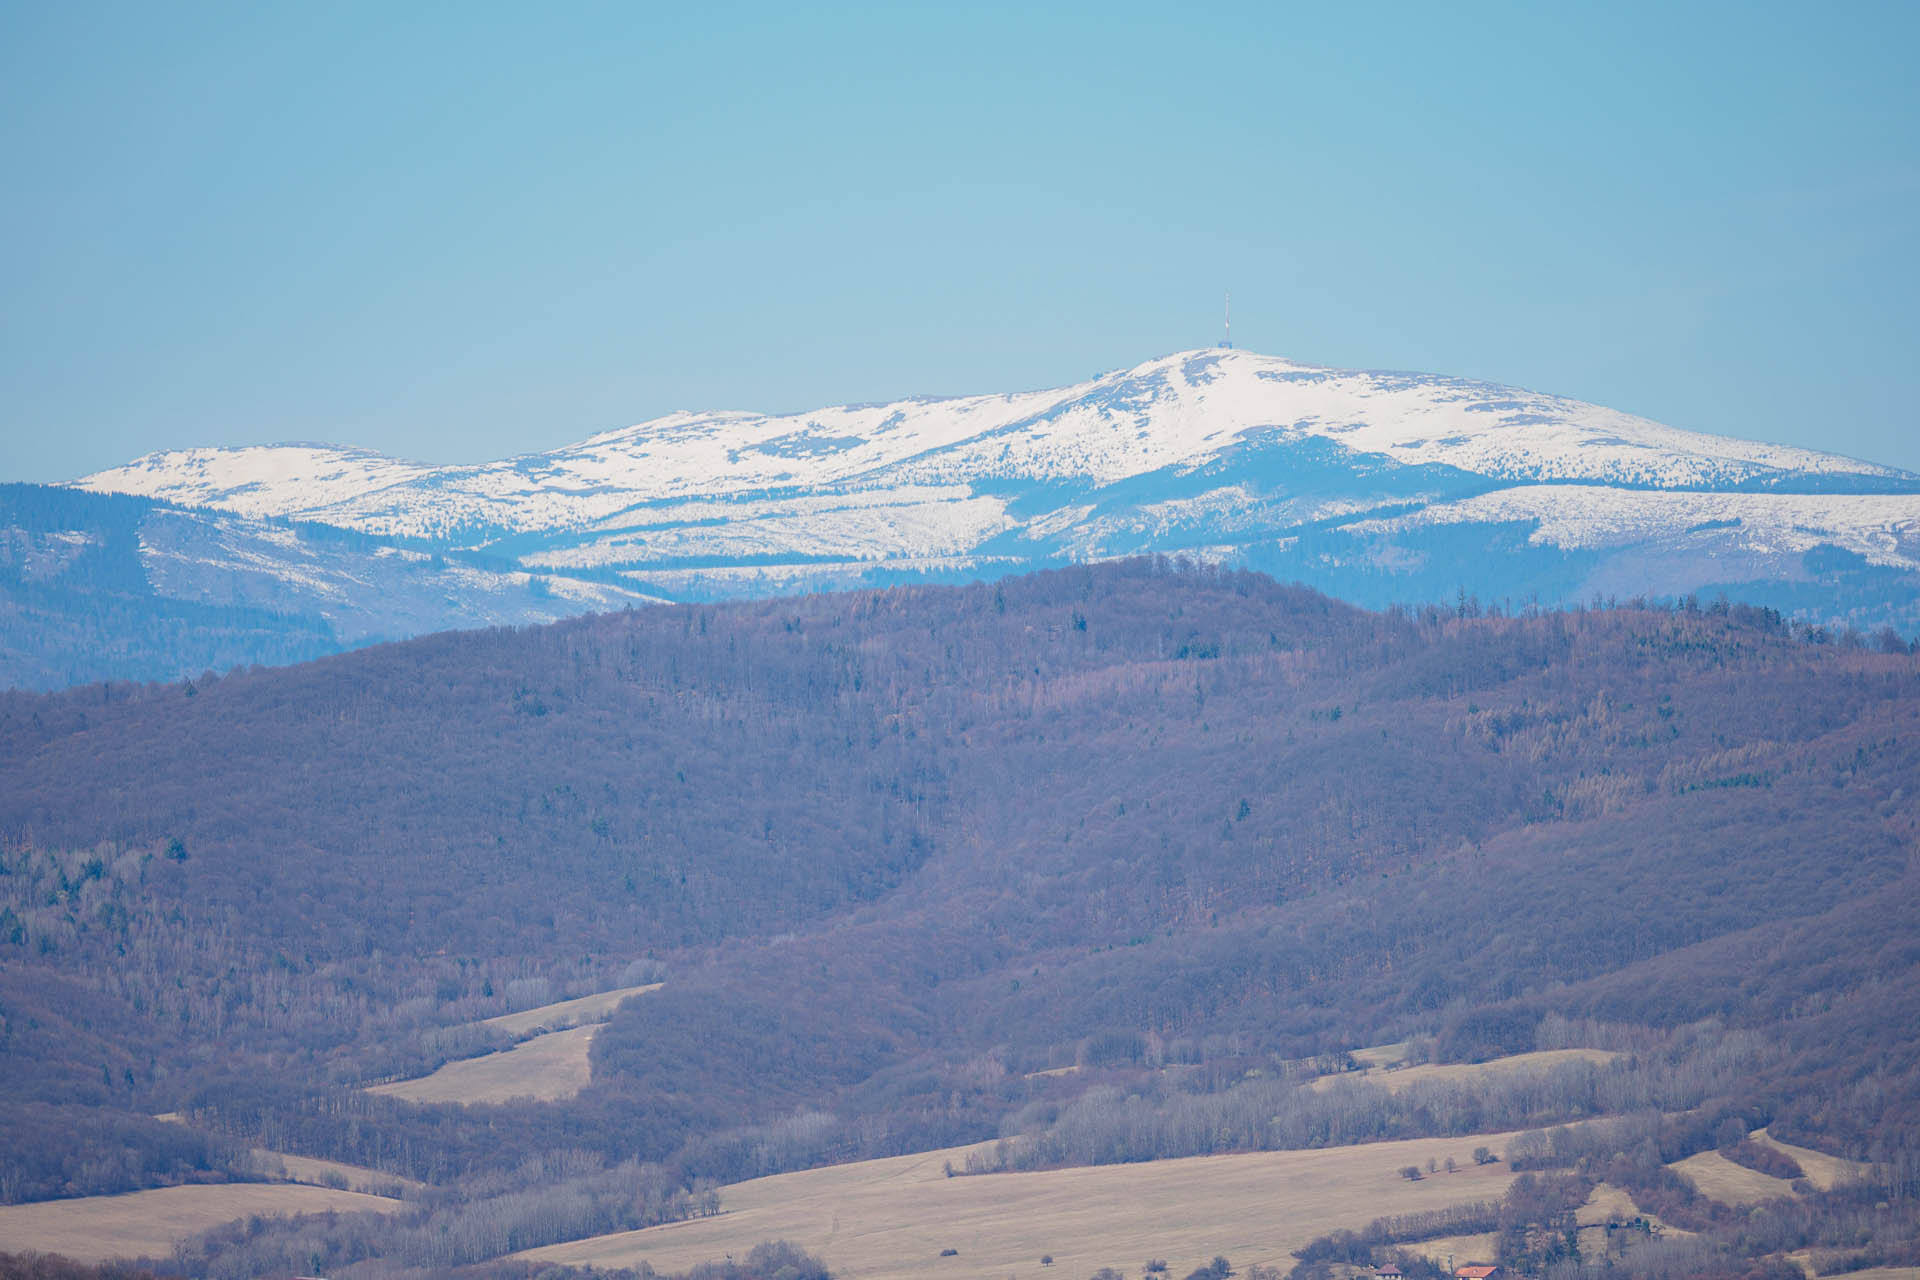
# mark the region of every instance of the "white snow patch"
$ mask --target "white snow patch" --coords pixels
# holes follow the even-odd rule
[[[1538,522],[1529,541],[1572,549],[1615,548],[1694,534],[1722,538],[1751,549],[1776,554],[1801,554],[1821,544],[1836,545],[1865,557],[1871,563],[1909,569],[1920,568],[1920,497],[1909,495],[1800,495],[1796,494],[1669,492],[1572,485],[1515,487],[1429,507],[1412,514],[1347,526],[1355,533],[1390,532],[1424,525],[1521,521]]]
[[[76,482],[83,488],[144,494],[255,515],[297,516],[381,534],[445,537],[470,529],[469,542],[487,542],[489,532],[583,529],[646,504],[894,493],[905,487],[938,487],[963,502],[985,481],[1069,482],[1094,488],[1166,468],[1192,469],[1253,435],[1323,439],[1407,464],[1438,464],[1512,482],[1569,481],[1664,488],[1717,487],[1799,473],[1911,482],[1905,473],[1828,454],[1687,432],[1590,404],[1497,385],[1436,376],[1327,369],[1238,350],[1181,352],[1057,390],[826,408],[799,414],[681,413],[598,435],[563,449],[481,464],[433,467],[356,450],[302,444],[158,453]],[[954,527],[971,527],[980,516],[958,516]]]

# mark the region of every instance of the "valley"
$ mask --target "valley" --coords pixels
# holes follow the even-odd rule
[[[740,1182],[722,1188],[711,1208],[681,1222],[546,1245],[517,1255],[535,1263],[615,1269],[647,1265],[669,1274],[779,1238],[797,1244],[847,1277],[941,1275],[965,1267],[1017,1274],[1073,1274],[1161,1259],[1181,1274],[1223,1252],[1237,1263],[1288,1269],[1295,1253],[1316,1237],[1453,1208],[1469,1210],[1500,1199],[1513,1185],[1514,1170],[1496,1154],[1536,1140],[1515,1131],[1301,1150],[1253,1152],[1019,1173],[968,1173],[994,1152],[983,1144],[835,1165]],[[363,1213],[414,1214],[429,1188],[332,1162],[255,1150],[253,1168],[307,1185],[233,1184],[174,1188],[0,1208],[0,1249],[57,1251],[84,1261],[143,1255],[157,1257],[238,1216]],[[1705,1150],[1671,1165],[1709,1199],[1731,1207],[1799,1197],[1794,1188]],[[1603,1253],[1619,1225],[1644,1215],[1626,1192],[1600,1184],[1577,1213],[1589,1255]],[[1443,1069],[1454,1085],[1474,1085],[1539,1069],[1570,1051],[1546,1051]],[[1414,1239],[1409,1248],[1435,1259],[1493,1257],[1497,1236],[1485,1233]],[[1826,1165],[1823,1176],[1848,1181],[1870,1177],[1869,1167],[1805,1153]],[[1435,1170],[1416,1181],[1404,1176],[1409,1167]],[[1660,1223],[1669,1236],[1694,1234]],[[1762,1129],[1751,1138],[1774,1146]]]

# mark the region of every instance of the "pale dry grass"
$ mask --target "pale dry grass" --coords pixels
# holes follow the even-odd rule
[[[617,1006],[626,999],[659,990],[663,983],[652,983],[602,992],[482,1020],[481,1025],[498,1029],[515,1036],[526,1036],[538,1031],[556,1031],[609,1020]]]
[[[1643,1214],[1624,1188],[1603,1182],[1596,1184],[1588,1199],[1575,1213],[1578,1245],[1583,1258],[1596,1259],[1615,1256],[1642,1238],[1635,1233],[1609,1232],[1608,1223],[1624,1224],[1636,1218],[1644,1218],[1662,1234],[1671,1237],[1691,1236],[1695,1233],[1673,1227],[1655,1215]]]
[[[401,1201],[347,1191],[290,1184],[251,1183],[168,1187],[123,1194],[0,1206],[0,1251],[57,1253],[88,1263],[117,1257],[160,1256],[170,1253],[175,1244],[208,1229],[240,1218],[340,1211],[394,1212],[403,1206]]]
[[[1670,1168],[1686,1177],[1702,1195],[1731,1206],[1758,1204],[1768,1199],[1792,1198],[1794,1194],[1789,1181],[1772,1177],[1733,1162],[1716,1151],[1704,1151],[1671,1164]]]
[[[1577,1226],[1575,1233],[1575,1240],[1579,1255],[1584,1260],[1593,1260],[1611,1256],[1612,1237],[1618,1233],[1610,1231],[1605,1225]]]
[[[1771,1136],[1763,1127],[1750,1135],[1755,1142],[1772,1147],[1792,1157],[1801,1167],[1808,1181],[1819,1190],[1830,1190],[1836,1185],[1861,1180],[1871,1171],[1868,1165],[1783,1142]]]
[[[552,1102],[574,1096],[590,1081],[589,1048],[598,1024],[542,1034],[504,1051],[448,1063],[426,1077],[373,1086],[367,1091],[415,1102],[500,1103],[519,1097]]]
[[[963,1167],[968,1147],[778,1175],[721,1188],[721,1215],[536,1249],[527,1258],[578,1265],[625,1266],[643,1261],[670,1272],[731,1254],[737,1258],[761,1240],[788,1239],[823,1258],[838,1278],[868,1280],[884,1277],[1083,1277],[1106,1265],[1135,1274],[1148,1258],[1165,1258],[1176,1277],[1223,1253],[1240,1269],[1255,1261],[1291,1269],[1292,1251],[1330,1230],[1361,1227],[1376,1217],[1502,1197],[1512,1177],[1504,1164],[1473,1167],[1470,1152],[1478,1145],[1504,1146],[1512,1133],[1311,1150],[1236,1154],[1035,1172],[946,1177],[943,1166]],[[1407,1181],[1398,1170],[1452,1157],[1463,1171]],[[1042,1268],[1040,1256],[1053,1255],[1055,1266]],[[941,1258],[942,1248],[958,1249],[957,1257]]]
[[[1363,1070],[1319,1077],[1310,1083],[1316,1089],[1332,1088],[1343,1082],[1362,1080],[1397,1091],[1419,1083],[1438,1082],[1478,1082],[1494,1075],[1541,1071],[1570,1062],[1606,1063],[1621,1055],[1614,1052],[1587,1048],[1570,1048],[1529,1052],[1478,1063],[1423,1064],[1395,1069],[1371,1066]],[[1380,1049],[1357,1052],[1354,1056],[1364,1061],[1374,1060],[1362,1055],[1378,1055],[1396,1046],[1384,1046]]]
[[[1443,1265],[1451,1263],[1456,1266],[1492,1263],[1496,1255],[1497,1237],[1495,1233],[1477,1234],[1445,1237],[1397,1246]]]
[[[610,990],[483,1020],[479,1025],[529,1039],[500,1052],[448,1063],[426,1077],[372,1086],[366,1091],[416,1102],[498,1103],[520,1098],[554,1102],[576,1096],[590,1080],[589,1047],[594,1034],[624,1000],[660,989],[663,984],[653,983]]]
[[[1604,1225],[1609,1222],[1623,1222],[1642,1215],[1625,1189],[1605,1182],[1596,1184],[1586,1203],[1576,1210],[1576,1223],[1582,1227]]]
[[[1410,1043],[1406,1041],[1353,1050],[1351,1056],[1368,1068],[1395,1066],[1404,1061],[1410,1049]]]
[[[387,1194],[388,1189],[396,1188],[402,1192],[419,1191],[427,1185],[416,1180],[356,1165],[258,1148],[250,1150],[256,1175],[316,1186],[343,1185],[346,1189],[371,1194]]]

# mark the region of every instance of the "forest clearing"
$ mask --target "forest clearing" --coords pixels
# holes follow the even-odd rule
[[[1767,1129],[1761,1128],[1750,1135],[1755,1142],[1772,1148],[1792,1158],[1800,1165],[1807,1180],[1819,1190],[1826,1191],[1842,1183],[1859,1180],[1869,1175],[1871,1169],[1868,1165],[1808,1148],[1787,1143],[1772,1136]]]
[[[1349,1072],[1320,1076],[1311,1083],[1315,1089],[1334,1088],[1347,1081],[1364,1080],[1396,1092],[1421,1083],[1479,1081],[1491,1075],[1517,1074],[1529,1071],[1541,1071],[1570,1062],[1608,1063],[1622,1055],[1589,1047],[1541,1050],[1510,1055],[1476,1063],[1425,1063],[1402,1067],[1372,1065],[1357,1073]],[[1360,1051],[1352,1055],[1365,1063],[1367,1051]]]
[[[519,1097],[551,1102],[576,1096],[590,1079],[589,1051],[599,1023],[538,1035],[502,1051],[448,1063],[427,1076],[372,1086],[367,1092],[423,1103],[502,1103]]]
[[[447,1063],[426,1076],[370,1086],[367,1092],[423,1103],[500,1103],[519,1098],[553,1102],[576,1096],[590,1079],[589,1049],[596,1031],[626,999],[658,990],[663,984],[657,982],[603,991],[482,1020],[476,1025],[524,1038],[519,1044],[491,1053]]]
[[[1703,1151],[1674,1163],[1671,1167],[1691,1182],[1699,1192],[1713,1200],[1735,1207],[1757,1204],[1772,1199],[1794,1195],[1790,1180],[1778,1178],[1737,1164],[1718,1151]]]
[[[655,982],[608,990],[485,1019],[479,1024],[518,1036],[527,1036],[539,1031],[556,1031],[608,1020],[621,1003],[630,998],[659,990],[663,984]]]
[[[239,1183],[164,1187],[111,1196],[95,1196],[0,1206],[0,1250],[58,1253],[83,1262],[170,1253],[176,1243],[205,1230],[248,1216],[334,1212],[396,1212],[404,1207],[403,1201],[351,1191],[295,1184]]]

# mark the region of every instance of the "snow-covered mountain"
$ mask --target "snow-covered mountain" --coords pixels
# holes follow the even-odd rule
[[[548,622],[577,614],[658,602],[626,583],[531,573],[514,564],[468,553],[397,546],[351,531],[174,507],[147,499],[36,485],[0,485],[0,687],[51,688],[103,680],[174,680],[248,664],[281,664],[432,631]]]
[[[1920,572],[1920,475],[1830,454],[1689,432],[1562,397],[1445,376],[1329,369],[1232,349],[1178,353],[1064,389],[835,407],[800,414],[677,413],[551,451],[482,464],[431,466],[323,444],[197,449],[156,454],[75,482],[86,489],[140,494],[257,517],[294,517],[387,537],[485,549],[547,573],[616,572],[644,590],[677,597],[755,594],[912,577],[966,576],[1142,552],[1167,552],[1263,567],[1371,603],[1468,591],[1553,602],[1603,594],[1675,594],[1719,587],[1765,596],[1822,620],[1920,626],[1909,599],[1873,608],[1872,597]]]

